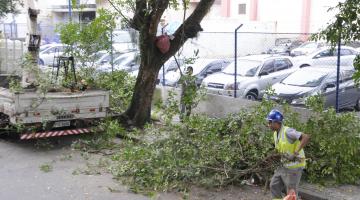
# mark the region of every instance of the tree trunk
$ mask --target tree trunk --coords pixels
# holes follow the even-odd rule
[[[151,105],[156,83],[157,78],[160,67],[161,69],[161,64],[156,64],[152,63],[142,62],[140,68],[143,70],[139,70],[139,72],[135,86],[134,91],[135,91],[132,98],[131,103],[129,107],[125,113],[126,117],[131,121],[130,123],[138,127],[142,127],[146,123],[150,121],[151,113]],[[149,60],[154,60],[155,55],[150,55],[151,59]],[[141,59],[145,61],[150,59]]]
[[[145,123],[150,121],[151,108],[151,104],[154,91],[159,70],[163,64],[181,48],[186,41],[190,38],[196,37],[197,33],[202,30],[200,23],[213,4],[215,0],[200,0],[197,6],[190,16],[187,18],[174,34],[174,38],[171,42],[170,48],[167,53],[163,54],[159,51],[155,45],[157,28],[161,17],[169,4],[169,0],[158,0],[148,4],[144,1],[140,0],[136,0],[136,9],[135,14],[130,25],[140,33],[140,41],[141,63],[130,106],[124,114],[126,119],[130,120],[130,123],[138,127],[142,127]]]

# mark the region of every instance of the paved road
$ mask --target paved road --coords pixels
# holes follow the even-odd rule
[[[129,192],[127,188],[116,181],[112,179],[112,175],[100,171],[100,174],[93,173],[87,164],[95,164],[99,163],[99,155],[82,156],[78,151],[71,150],[70,145],[78,136],[72,136],[70,137],[63,137],[52,140],[52,144],[57,144],[50,150],[38,149],[34,143],[29,141],[17,141],[6,139],[0,139],[0,200],[107,200],[150,200],[151,198],[141,195]],[[189,199],[200,200],[224,200],[253,199],[263,200],[271,198],[268,190],[266,194],[259,187],[249,186],[250,187],[229,187],[222,190],[207,190],[198,188],[192,189]],[[326,196],[334,197],[333,199],[340,199],[357,200],[360,195],[360,186],[345,186],[343,187],[327,188],[316,191],[317,193],[326,191]],[[170,193],[163,193],[158,195],[157,200],[176,200],[181,199],[182,194]],[[44,165],[53,166],[52,171],[46,173],[39,168]],[[95,175],[87,175],[80,173],[90,169],[90,174],[97,174]],[[307,186],[307,188],[313,188],[313,186]]]
[[[100,175],[85,175],[83,174],[73,175],[74,171],[86,169],[87,162],[79,152],[72,151],[69,146],[70,140],[62,140],[63,143],[50,150],[40,150],[35,147],[33,142],[23,142],[0,139],[0,199],[5,200],[92,200],[129,200],[144,200],[149,198],[144,196],[131,193],[123,186],[113,180],[111,175],[105,173]],[[54,167],[52,171],[46,173],[39,168],[45,165]],[[115,192],[110,192],[109,188],[115,190]]]

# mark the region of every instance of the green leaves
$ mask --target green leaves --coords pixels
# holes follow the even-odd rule
[[[21,5],[22,7],[23,3],[21,0],[3,0],[1,1],[0,2],[0,17],[2,17],[9,13],[16,13],[14,14],[18,13],[18,10],[16,8],[17,5]]]
[[[112,31],[115,27],[115,23],[113,14],[103,9],[98,9],[98,16],[94,20],[87,24],[83,24],[72,22],[66,24],[62,24],[58,25],[56,31],[60,33],[60,38],[63,43],[69,45],[69,49],[70,54],[76,57],[76,59],[83,63],[87,62],[92,63],[94,62],[96,58],[93,54],[99,51],[104,50],[110,51],[111,45],[110,35]]]
[[[135,78],[129,75],[127,72],[123,71],[115,71],[110,73],[106,72],[104,73],[100,73],[96,78],[94,83],[96,87],[101,88],[108,90],[110,90],[111,94],[110,95],[110,108],[112,111],[121,113],[122,112],[127,108],[130,103],[132,95],[133,95],[133,90],[135,83]]]
[[[314,109],[307,121],[299,121],[299,114],[295,112],[287,105],[276,105],[271,101],[263,100],[260,105],[254,107],[249,110],[244,110],[222,119],[211,118],[200,115],[193,115],[180,124],[169,123],[165,126],[161,127],[148,126],[144,131],[148,139],[144,139],[137,143],[130,141],[125,141],[125,147],[112,159],[117,163],[112,169],[113,174],[131,186],[136,192],[159,191],[166,191],[174,188],[185,189],[192,184],[212,187],[217,186],[224,186],[230,184],[240,184],[254,175],[264,181],[272,175],[273,169],[279,165],[278,155],[273,153],[274,147],[272,133],[266,126],[265,117],[271,109],[277,106],[282,106],[285,118],[285,124],[307,134],[311,135],[311,141],[305,148],[307,159],[307,168],[305,176],[309,181],[319,183],[356,183],[360,174],[360,160],[358,156],[360,152],[360,121],[352,112],[337,114],[334,109],[322,110],[320,96],[309,100]]]
[[[338,13],[335,17],[335,20],[330,23],[326,28],[319,33],[312,36],[312,39],[319,40],[323,39],[330,43],[331,45],[335,47],[339,40],[340,36],[343,44],[348,42],[360,40],[360,20],[359,16],[360,12],[360,0],[347,0],[343,3],[339,3],[334,9],[338,11]],[[354,80],[359,83],[360,79],[360,75],[359,70],[360,69],[359,54],[354,62],[354,66],[357,71],[354,76]]]

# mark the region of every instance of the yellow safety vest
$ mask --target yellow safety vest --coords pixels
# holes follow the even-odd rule
[[[289,127],[283,126],[281,129],[279,134],[280,134],[278,139],[277,133],[275,130],[274,135],[274,137],[275,147],[279,153],[284,154],[288,154],[293,155],[296,149],[298,149],[300,142],[299,140],[296,140],[293,144],[289,143],[288,138],[287,140],[286,132]],[[299,153],[300,161],[294,161],[282,160],[283,163],[286,168],[295,169],[293,168],[298,168],[302,167],[305,168],[306,164],[305,158],[305,154],[303,149],[301,149]]]

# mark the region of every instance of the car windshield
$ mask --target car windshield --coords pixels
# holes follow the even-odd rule
[[[318,44],[317,46],[317,43],[311,42],[307,43],[305,43],[299,46],[301,48],[317,48]]]
[[[44,46],[40,46],[39,52],[41,52],[51,47],[52,46],[46,45],[42,45]]]
[[[242,59],[237,61],[237,75],[244,76],[251,76],[249,77],[255,76],[256,73],[258,69],[261,64],[261,61],[249,60],[244,60]],[[223,71],[223,73],[233,75],[235,74],[235,62],[232,62],[231,64],[226,67]]]
[[[281,83],[288,85],[304,87],[317,87],[327,75],[329,73],[322,71],[311,71],[311,72],[308,70],[298,70],[300,71],[296,71],[283,80]]]

